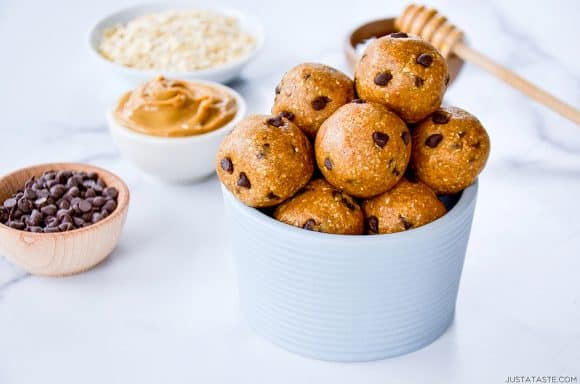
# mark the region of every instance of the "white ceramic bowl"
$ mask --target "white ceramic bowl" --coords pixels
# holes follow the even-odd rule
[[[147,135],[136,132],[125,127],[118,123],[114,116],[114,106],[107,111],[107,122],[113,138],[124,157],[145,173],[159,180],[172,183],[183,183],[196,181],[213,173],[215,168],[215,157],[221,141],[246,114],[246,105],[242,96],[229,87],[213,82],[195,80],[191,82],[220,88],[234,96],[238,107],[237,115],[230,122],[219,129],[195,136],[166,138]]]
[[[337,361],[365,361],[386,358],[414,351],[434,341],[448,328],[454,318],[455,304],[477,196],[477,182],[464,191],[455,206],[443,217],[425,226],[394,234],[367,236],[339,236],[308,231],[279,222],[254,209],[244,205],[222,186],[226,210],[229,219],[233,257],[236,265],[242,309],[250,325],[260,334],[289,351],[319,359]]]
[[[224,8],[216,8],[212,0],[197,0],[192,2],[175,2],[141,5],[121,10],[104,17],[93,25],[89,33],[89,49],[98,62],[107,67],[122,80],[128,86],[135,86],[159,75],[171,78],[207,80],[223,83],[227,82],[237,77],[245,65],[256,55],[263,45],[264,37],[263,27],[257,20],[236,10]],[[256,45],[251,53],[228,64],[210,69],[184,72],[157,71],[141,70],[128,67],[113,62],[105,58],[99,53],[98,49],[104,30],[114,25],[125,24],[138,16],[150,13],[182,9],[200,9],[211,10],[237,18],[243,30],[256,38]]]

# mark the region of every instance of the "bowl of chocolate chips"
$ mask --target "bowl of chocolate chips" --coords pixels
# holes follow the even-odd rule
[[[62,163],[33,166],[19,170],[0,178],[0,253],[13,263],[35,275],[60,276],[75,274],[88,270],[104,260],[112,251],[116,245],[123,228],[129,206],[129,190],[125,183],[117,176],[103,169],[85,164]]]

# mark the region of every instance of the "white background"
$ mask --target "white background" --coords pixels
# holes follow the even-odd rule
[[[88,56],[86,37],[89,25],[101,16],[134,2],[111,0],[85,2],[0,0],[0,175],[29,164],[63,160],[89,162],[112,170],[128,181],[133,197],[129,218],[119,246],[108,261],[88,273],[63,279],[33,278],[0,258],[0,383],[281,383],[503,383],[508,375],[580,375],[580,143],[580,128],[534,103],[470,64],[447,93],[446,102],[469,110],[481,119],[492,138],[492,156],[480,180],[480,195],[460,289],[455,323],[441,338],[423,350],[394,359],[362,364],[339,364],[306,359],[277,348],[250,331],[240,315],[218,182],[215,177],[196,185],[175,187],[150,182],[120,157],[105,129],[104,110],[119,94],[119,85]],[[579,10],[577,1],[456,1],[433,2],[467,33],[470,44],[579,108],[580,104]],[[232,1],[229,5],[255,14],[266,25],[266,47],[234,85],[248,100],[250,112],[266,112],[271,104],[275,85],[286,70],[302,61],[321,61],[346,70],[341,51],[345,32],[364,20],[395,15],[403,9],[403,2],[379,0],[354,2],[296,0],[281,2]]]

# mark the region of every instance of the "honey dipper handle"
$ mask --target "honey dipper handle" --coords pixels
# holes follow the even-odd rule
[[[522,92],[531,98],[546,106],[566,118],[580,125],[580,111],[568,104],[558,99],[549,93],[543,90],[506,68],[500,65],[474,50],[462,42],[457,42],[453,47],[453,53],[467,61],[474,63]]]

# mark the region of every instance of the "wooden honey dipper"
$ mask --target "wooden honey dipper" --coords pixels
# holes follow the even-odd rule
[[[580,125],[580,111],[550,94],[506,68],[474,50],[464,43],[462,31],[448,21],[446,17],[441,14],[436,10],[414,4],[407,6],[403,12],[395,21],[395,26],[399,31],[417,35],[428,41],[447,58],[450,54],[454,54],[466,61],[474,63],[535,100],[574,122]]]

